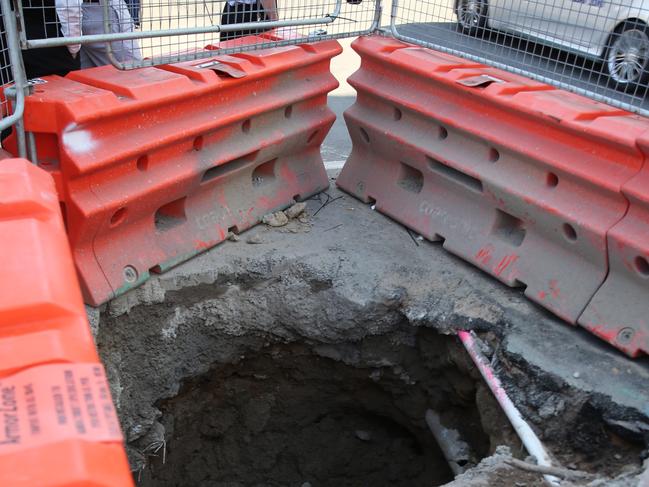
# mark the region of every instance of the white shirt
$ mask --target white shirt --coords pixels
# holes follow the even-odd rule
[[[126,0],[109,0],[109,6],[114,9],[117,15],[119,23],[119,32],[129,32],[133,30],[133,23],[130,12],[125,1]]]
[[[82,0],[55,0],[56,11],[61,25],[61,30],[64,37],[74,37],[82,35]],[[131,31],[133,27],[129,10],[124,0],[109,0],[109,6],[116,11],[119,22],[119,32],[124,32]],[[81,47],[80,43],[66,46],[70,52],[75,58]],[[255,0],[243,0],[254,2]]]
[[[64,37],[73,37],[80,36],[82,33],[81,24],[82,26],[82,14],[81,12],[82,0],[55,0],[56,11],[61,25],[61,30]],[[68,45],[67,47],[70,52],[75,58],[80,49],[80,44],[76,44],[72,45]]]

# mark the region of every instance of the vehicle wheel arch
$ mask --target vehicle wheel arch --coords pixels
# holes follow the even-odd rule
[[[634,17],[629,17],[619,22],[611,32],[609,33],[602,51],[599,56],[605,61],[609,49],[614,35],[620,33],[625,25],[630,24],[639,24],[643,26],[649,30],[649,24],[644,20],[640,18]]]

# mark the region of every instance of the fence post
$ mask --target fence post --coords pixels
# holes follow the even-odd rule
[[[6,31],[6,38],[12,74],[14,79],[15,97],[14,113],[0,121],[0,129],[5,129],[12,125],[16,125],[18,152],[19,157],[26,157],[26,142],[24,128],[22,122],[27,87],[25,71],[19,46],[15,15],[9,0],[0,0],[0,6]]]

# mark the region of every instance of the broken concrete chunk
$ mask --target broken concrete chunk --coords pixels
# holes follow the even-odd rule
[[[281,211],[265,215],[262,219],[262,222],[267,225],[273,227],[281,227],[287,224],[289,220],[285,213]]]
[[[236,234],[232,232],[228,232],[227,239],[228,240],[233,242],[237,242],[240,241],[240,237]]]
[[[305,211],[306,207],[306,203],[302,202],[300,202],[291,206],[291,207],[284,211],[285,215],[290,219],[294,219],[301,215]]]
[[[251,244],[261,244],[263,243],[263,239],[261,238],[259,234],[255,234],[250,236],[246,239],[246,243]]]

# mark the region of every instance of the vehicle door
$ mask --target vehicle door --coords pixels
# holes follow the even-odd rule
[[[623,1],[630,3],[630,0],[556,0],[558,7],[553,14],[553,35],[561,45],[581,51],[587,51],[596,54],[601,52],[607,41],[610,34],[618,23],[623,7]]]
[[[489,16],[493,27],[502,30],[516,32],[522,34],[527,37],[535,37],[546,38],[547,33],[551,30],[553,18],[557,9],[557,3],[561,3],[564,0],[491,0],[489,3]]]

